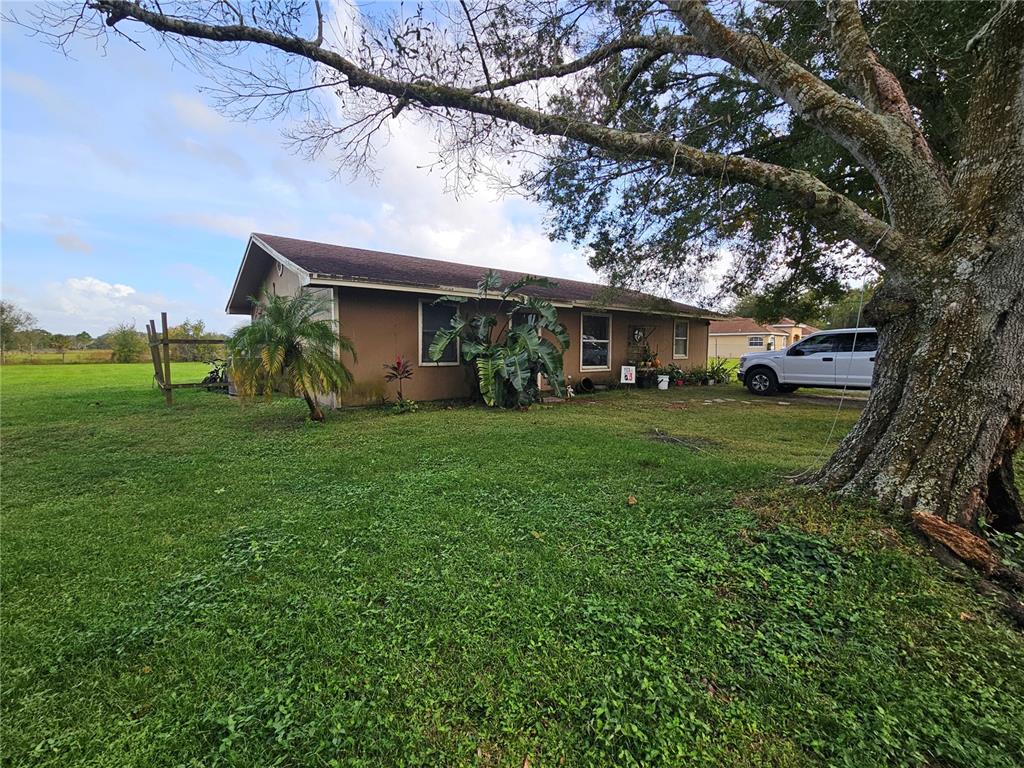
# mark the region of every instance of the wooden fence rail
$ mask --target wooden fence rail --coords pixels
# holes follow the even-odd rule
[[[161,312],[161,328],[158,333],[155,320],[150,320],[146,326],[147,336],[149,340],[149,347],[154,368],[154,377],[159,387],[164,394],[166,405],[173,405],[173,390],[179,388],[218,387],[227,387],[226,383],[209,384],[195,383],[172,383],[171,372],[170,345],[175,344],[226,344],[224,339],[204,339],[170,338],[167,316],[167,312]]]

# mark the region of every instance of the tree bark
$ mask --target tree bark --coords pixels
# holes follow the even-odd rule
[[[942,540],[942,526],[919,515],[930,514],[975,533],[983,519],[998,530],[1022,530],[1024,508],[1014,477],[1013,457],[1024,439],[1024,3],[1007,3],[979,41],[984,62],[977,81],[953,187],[955,237],[924,261],[925,270],[888,270],[881,288],[867,308],[867,319],[879,328],[880,342],[872,392],[862,416],[815,479],[824,488],[865,494],[911,513],[918,527],[985,571],[995,566],[964,555],[955,542]]]
[[[1022,524],[1021,498],[1014,481],[1013,457],[1024,437],[1024,245],[1019,234],[991,252],[987,267],[972,277],[938,287],[924,307],[916,303],[903,314],[894,316],[891,304],[902,304],[888,283],[868,307],[868,320],[879,326],[880,342],[873,389],[862,416],[815,479],[822,487],[876,497],[883,505],[930,513],[975,532],[982,518],[999,530],[1013,530]]]

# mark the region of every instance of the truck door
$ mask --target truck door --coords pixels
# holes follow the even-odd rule
[[[837,354],[836,365],[836,386],[844,386],[844,381],[847,387],[867,388],[871,387],[874,363],[878,345],[878,336],[876,331],[865,331],[854,334],[850,332],[848,344],[850,351],[844,351]]]
[[[784,383],[808,386],[834,386],[836,377],[836,348],[841,334],[822,333],[808,337],[787,349],[783,363]]]

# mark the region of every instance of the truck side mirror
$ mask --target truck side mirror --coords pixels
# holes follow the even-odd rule
[[[804,356],[805,352],[801,348],[797,347],[793,347],[787,352],[787,356]]]

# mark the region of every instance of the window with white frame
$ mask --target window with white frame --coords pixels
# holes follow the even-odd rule
[[[759,348],[764,346],[764,340],[762,336],[748,336],[748,347],[755,348]]]
[[[677,359],[686,358],[688,355],[688,331],[689,321],[685,319],[677,319],[674,323],[673,350],[673,357]]]
[[[610,369],[611,325],[611,315],[599,314],[589,314],[583,313],[581,317],[581,370]]]
[[[455,305],[446,303],[436,304],[429,300],[420,300],[420,337],[421,343],[419,361],[419,365],[457,365],[459,361],[459,343],[456,339],[451,342],[438,361],[432,360],[429,354],[429,349],[438,331],[449,327],[457,309]]]

